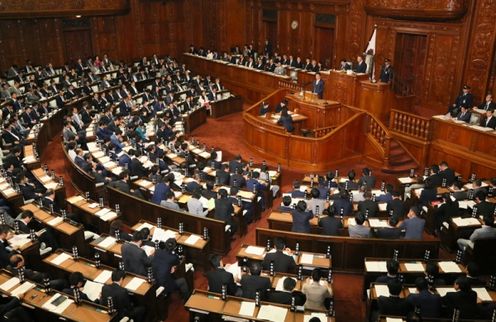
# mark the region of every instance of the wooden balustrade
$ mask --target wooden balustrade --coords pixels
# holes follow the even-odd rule
[[[367,132],[375,142],[379,144],[383,151],[384,165],[389,167],[389,157],[390,151],[391,137],[387,128],[372,115],[368,113],[368,125]]]
[[[430,119],[409,113],[393,109],[391,112],[390,123],[390,129],[396,132],[418,139],[425,141],[429,141],[431,134],[431,123]]]
[[[330,126],[326,127],[320,128],[314,130],[313,132],[315,137],[317,138],[322,137],[331,132],[337,127],[335,126]]]
[[[288,89],[294,92],[299,92],[302,90],[302,86],[299,85],[299,84],[292,81],[283,80],[279,80],[278,83],[279,88],[286,89]]]

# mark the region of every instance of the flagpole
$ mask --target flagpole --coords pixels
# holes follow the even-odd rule
[[[370,71],[369,79],[372,83],[376,83],[375,76],[375,68],[376,48],[376,42],[378,25],[374,23],[374,29],[370,37],[365,53],[368,57],[369,53],[369,51],[373,51],[372,52],[370,59],[371,70]]]

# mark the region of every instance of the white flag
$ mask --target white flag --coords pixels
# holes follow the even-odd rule
[[[368,45],[365,51],[366,54],[368,54],[369,50],[372,50],[372,55],[375,55],[376,51],[376,42],[377,28],[374,28],[374,31],[368,43]]]

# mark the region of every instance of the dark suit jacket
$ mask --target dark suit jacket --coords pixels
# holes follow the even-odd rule
[[[486,126],[486,124],[487,118],[483,118],[480,123],[481,126],[488,127],[494,129],[496,128],[496,117],[494,116],[492,116]]]
[[[167,293],[169,293],[175,290],[174,278],[171,272],[172,267],[178,265],[180,261],[177,255],[171,253],[166,250],[162,249],[158,249],[155,253],[152,260],[152,269],[156,283],[160,286],[164,286]]]
[[[118,180],[110,183],[110,186],[115,188],[123,192],[130,193],[130,187],[128,183],[122,180]]]
[[[234,209],[232,203],[227,198],[225,199],[216,199],[215,202],[215,213],[214,218],[220,220],[227,222],[225,223],[231,225],[233,224],[233,220],[231,214],[233,213]]]
[[[463,121],[467,123],[471,122],[470,121],[471,116],[471,112],[465,112],[463,115],[463,112],[460,112],[457,117],[457,120]]]
[[[407,302],[409,302],[412,307],[416,307],[420,309],[420,314],[422,317],[435,318],[440,317],[441,313],[441,297],[437,294],[431,294],[428,290],[424,290],[416,294],[410,294],[407,298]]]
[[[432,185],[435,187],[441,187],[442,185],[442,181],[443,177],[438,173],[430,176],[429,177],[430,180]]]
[[[400,219],[404,217],[405,211],[405,209],[403,201],[399,199],[392,199],[387,205],[386,210],[388,214],[388,216],[391,210],[393,211],[393,215],[396,219]]]
[[[10,263],[9,259],[12,254],[11,253],[6,247],[8,246],[8,243],[9,242],[0,240],[0,268],[4,268],[8,266]]]
[[[390,297],[380,296],[377,301],[380,314],[384,315],[405,316],[407,315],[411,308],[410,304],[404,298]]]
[[[300,211],[295,209],[291,211],[292,219],[293,223],[292,224],[292,232],[310,233],[310,225],[309,220],[313,218],[313,214],[309,211]]]
[[[230,173],[226,172],[222,170],[218,170],[217,172],[216,170],[216,177],[218,178],[219,184],[224,185],[229,185],[230,183]]]
[[[317,94],[318,98],[322,99],[323,98],[324,86],[324,82],[322,79],[317,83],[315,80],[313,83],[313,93]]]
[[[319,222],[319,226],[322,227],[322,232],[324,235],[335,236],[339,236],[339,228],[343,228],[343,224],[339,218],[327,216],[327,217],[322,218]]]
[[[366,213],[366,210],[368,210],[368,216],[370,217],[374,217],[378,215],[379,211],[379,209],[377,203],[371,200],[365,200],[358,203],[358,210],[364,214]]]
[[[443,179],[444,178],[445,178],[447,182],[447,186],[451,186],[455,180],[455,174],[453,170],[449,168],[448,168],[443,171],[440,171],[439,173]]]
[[[332,206],[333,208],[334,213],[339,216],[341,213],[341,207],[343,210],[343,215],[350,215],[352,212],[352,205],[349,199],[345,199],[339,198],[335,200]]]
[[[358,73],[365,73],[367,69],[367,65],[366,63],[362,61],[362,63],[356,65],[354,69],[355,72]]]
[[[131,311],[133,307],[133,304],[131,300],[127,290],[115,283],[108,285],[104,285],[102,288],[102,301],[101,301],[103,305],[107,305],[107,298],[111,297],[119,319],[125,316],[128,316]]]
[[[222,285],[226,285],[227,289],[227,295],[235,295],[237,287],[234,281],[233,275],[229,272],[222,268],[217,268],[213,270],[206,273],[206,275],[208,282],[209,291],[217,293],[222,293]]]
[[[241,279],[242,296],[245,298],[255,299],[256,292],[259,291],[260,293],[261,300],[265,299],[265,295],[267,290],[271,289],[271,285],[270,280],[268,277],[255,276],[251,275],[244,275]]]
[[[300,306],[304,305],[306,301],[306,297],[303,293],[296,291],[290,292],[292,293],[281,291],[277,291],[273,290],[275,291],[270,291],[267,295],[267,301],[280,304],[291,305],[291,301],[293,296],[295,299],[295,304],[296,306]]]
[[[452,313],[455,308],[460,309],[460,318],[473,318],[477,313],[477,293],[471,289],[469,292],[464,292],[460,291],[456,292],[448,292],[442,299],[442,304],[446,307],[448,312]]]
[[[263,270],[270,270],[270,263],[273,262],[274,266],[274,271],[282,273],[295,273],[296,268],[296,264],[292,256],[287,255],[280,251],[275,252],[266,254],[262,263]]]
[[[146,267],[150,266],[151,262],[150,258],[146,254],[144,250],[140,248],[136,245],[132,243],[124,243],[121,248],[122,255],[122,259],[124,263],[125,270],[139,275],[146,276],[147,272]]]

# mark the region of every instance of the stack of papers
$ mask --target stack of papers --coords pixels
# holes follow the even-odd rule
[[[255,303],[253,302],[242,301],[240,307],[239,313],[238,314],[252,317],[254,313],[255,309]]]
[[[0,285],[0,290],[6,292],[11,289],[15,286],[19,284],[20,282],[20,281],[17,277],[13,277],[8,280]]]
[[[94,282],[101,283],[101,284],[105,284],[111,277],[112,271],[107,270],[103,270],[94,280]]]
[[[29,237],[29,234],[21,234],[17,235],[14,235],[9,241],[11,247],[16,248],[22,248],[23,246],[31,241]]]
[[[100,217],[106,214],[112,210],[108,208],[103,208],[101,209],[94,214],[99,217]]]
[[[71,258],[71,255],[70,255],[66,253],[61,253],[50,261],[52,263],[56,265],[60,265],[65,261]]]
[[[63,222],[63,218],[58,216],[54,218],[47,222],[47,224],[53,227],[58,225]]]
[[[386,322],[403,322],[405,321],[401,318],[398,318],[386,317]]]
[[[365,261],[365,263],[366,271],[371,272],[387,272],[387,270],[386,261]]]
[[[142,284],[146,282],[144,279],[136,277],[134,277],[126,284],[125,288],[132,291],[136,291]]]
[[[377,285],[374,285],[375,290],[377,298],[378,297],[382,296],[389,297],[389,294],[390,296],[389,290],[387,285],[375,284]]]
[[[440,287],[436,288],[437,293],[442,297],[446,295],[449,292],[455,292],[456,290],[454,288],[450,287]]]
[[[386,220],[382,220],[375,218],[370,218],[368,219],[370,226],[370,227],[379,228],[385,228],[389,227],[388,223]]]
[[[266,320],[274,322],[284,322],[288,311],[287,309],[279,307],[272,305],[262,305],[259,310],[258,314],[257,319],[262,320]]]
[[[202,238],[200,236],[196,235],[191,235],[185,240],[185,244],[191,245],[195,245],[197,241],[198,241]]]
[[[11,293],[12,296],[17,296],[23,294],[32,289],[37,285],[27,281],[25,282],[14,289]]]
[[[171,238],[176,239],[177,232],[170,230],[165,230],[161,228],[155,227],[153,235],[151,240],[166,241]]]
[[[471,217],[467,218],[455,217],[457,218],[452,218],[453,222],[454,223],[458,226],[460,227],[469,226],[481,226],[481,225],[480,221],[476,218]]]
[[[72,204],[74,204],[79,202],[85,200],[85,198],[79,195],[78,195],[71,197],[67,199],[68,202]]]
[[[473,288],[473,289],[477,294],[478,298],[483,302],[491,302],[493,301],[491,297],[486,288],[482,287],[477,287],[479,288]]]
[[[89,280],[88,279],[85,283],[83,290],[83,293],[85,293],[91,301],[94,301],[100,297],[101,292],[103,285],[104,284],[93,282]]]
[[[138,231],[139,231],[144,228],[148,228],[151,231],[154,227],[155,226],[149,223],[145,222],[146,223],[143,223],[135,229]]]
[[[260,256],[264,254],[265,250],[266,249],[262,247],[252,246],[248,246],[245,250],[246,253],[249,254]]]
[[[98,242],[98,247],[105,249],[107,249],[113,246],[117,241],[114,237],[109,236],[105,238],[99,243]]]
[[[471,200],[460,200],[459,203],[459,208],[467,209],[470,208],[468,207],[473,208],[475,204],[475,201]]]
[[[417,262],[413,263],[405,263],[405,267],[407,271],[412,272],[422,272],[424,271],[424,267],[422,263],[420,262]]]
[[[103,220],[104,221],[110,221],[117,217],[118,216],[116,212],[112,211],[110,211],[108,212],[104,215],[99,218]]]
[[[438,264],[439,268],[445,273],[460,273],[462,272],[460,268],[456,262],[450,261],[442,261],[438,262]]]
[[[313,258],[314,258],[313,254],[303,253],[300,258],[300,263],[303,264],[313,264]]]
[[[414,178],[406,177],[402,177],[398,178],[398,181],[402,184],[410,184],[416,181],[415,180]]]

